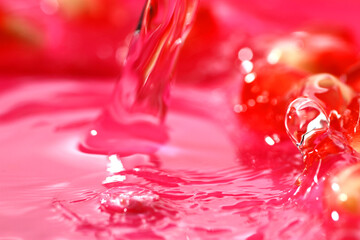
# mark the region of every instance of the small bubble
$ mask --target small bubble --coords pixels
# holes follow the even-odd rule
[[[91,130],[90,133],[92,136],[96,136],[98,134],[96,130]]]
[[[266,136],[265,138],[265,142],[269,145],[271,146],[275,145],[275,143],[274,138],[273,140],[270,136]]]
[[[250,73],[253,69],[253,67],[254,67],[252,62],[247,60],[245,62],[244,60],[241,64],[241,65],[243,69],[246,73]]]
[[[349,199],[348,198],[347,194],[343,193],[342,192],[339,196],[339,200],[343,202],[345,202]]]
[[[254,107],[256,105],[256,101],[252,99],[250,99],[247,104],[248,104],[249,107]]]
[[[280,142],[280,138],[278,134],[274,134],[273,133],[272,138],[275,142],[275,143],[279,143]]]
[[[340,186],[336,183],[333,183],[331,186],[331,187],[334,192],[338,192],[340,190]]]
[[[256,74],[254,73],[250,73],[246,75],[244,79],[246,83],[252,83],[256,78]]]
[[[242,61],[250,61],[253,57],[253,53],[251,49],[247,47],[243,48],[238,52],[238,59]]]
[[[267,60],[269,64],[274,64],[278,63],[281,57],[282,53],[282,51],[278,48],[273,49],[269,54],[268,53]]]
[[[261,95],[257,97],[256,101],[259,103],[267,103],[269,100],[267,96],[266,96]]]
[[[332,220],[336,222],[339,221],[339,216],[338,212],[334,211],[331,213],[331,218],[334,219]]]
[[[180,38],[179,38],[175,41],[175,45],[178,45],[182,44],[183,40]]]
[[[247,110],[247,106],[243,104],[242,105],[238,104],[236,104],[233,109],[235,113],[239,113],[244,112]]]

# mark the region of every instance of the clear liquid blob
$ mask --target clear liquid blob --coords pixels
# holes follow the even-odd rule
[[[286,129],[292,141],[301,149],[305,147],[309,144],[308,139],[318,134],[326,132],[329,128],[329,120],[323,108],[316,101],[305,97],[301,97],[296,99],[289,105],[286,116],[285,123]]]
[[[330,74],[318,74],[308,77],[305,81],[305,85],[302,91],[303,96],[305,96],[315,100],[320,103],[328,115],[330,115],[331,111],[336,111],[337,114],[342,114],[347,106],[351,101],[355,95],[355,93],[350,86],[346,85],[337,78]]]

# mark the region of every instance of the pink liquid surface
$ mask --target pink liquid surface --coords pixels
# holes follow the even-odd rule
[[[32,79],[31,83],[25,81],[13,86],[2,95],[1,103],[9,107],[1,112],[1,128],[4,133],[1,137],[2,152],[5,157],[1,162],[1,236],[28,239],[113,239],[148,239],[201,238],[210,239],[248,237],[255,234],[280,234],[287,235],[309,234],[308,224],[319,225],[321,221],[313,217],[311,213],[294,208],[271,203],[281,199],[292,185],[295,177],[301,170],[297,149],[289,142],[283,142],[271,147],[246,129],[237,129],[237,137],[230,134],[238,124],[232,116],[223,92],[214,90],[210,99],[207,91],[182,88],[174,89],[172,104],[165,123],[169,131],[169,141],[151,156],[137,154],[119,159],[126,171],[120,174],[122,181],[112,181],[104,186],[128,186],[135,189],[139,186],[150,190],[161,198],[143,212],[116,216],[100,211],[100,194],[107,190],[101,183],[112,174],[106,171],[109,161],[107,155],[84,154],[78,150],[78,145],[112,90],[113,84],[95,81],[91,84],[58,79],[54,82],[39,82]],[[224,115],[220,118],[212,113],[221,110]],[[319,227],[312,231],[320,234]]]
[[[346,239],[346,226],[334,223],[330,217],[320,211],[321,199],[305,202],[296,199],[288,201],[289,194],[294,188],[294,182],[303,169],[302,157],[289,139],[277,140],[277,136],[265,136],[248,127],[234,116],[233,105],[241,86],[231,72],[224,77],[228,80],[214,86],[173,85],[167,112],[162,124],[166,131],[166,140],[145,151],[130,151],[128,146],[138,143],[131,137],[131,144],[126,144],[127,138],[121,135],[126,151],[110,150],[91,151],[91,145],[85,152],[83,142],[102,133],[92,128],[103,112],[103,107],[113,100],[112,95],[115,84],[109,79],[89,79],[85,82],[78,79],[18,77],[1,79],[0,92],[0,151],[0,238],[9,239],[298,239]],[[286,24],[268,22],[257,25],[255,16],[253,28],[247,30],[252,34],[263,32],[266,27],[273,24],[286,29],[291,27]],[[131,192],[139,195],[132,205],[125,202],[111,202],[111,197]],[[240,17],[225,26],[231,27],[246,17]],[[237,50],[244,43],[235,41],[233,48]],[[262,8],[248,7],[245,12],[257,11]],[[291,24],[296,25],[296,17],[292,16]],[[268,18],[262,12],[258,17]],[[314,9],[322,8],[315,4]]]

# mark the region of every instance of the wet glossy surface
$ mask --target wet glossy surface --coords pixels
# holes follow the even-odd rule
[[[351,28],[355,22],[349,17],[354,8],[346,5],[336,11],[347,10],[347,14],[335,14],[325,9],[335,3],[324,6],[320,1],[311,4],[313,15],[301,2],[293,1],[288,7],[297,9],[296,14],[278,16],[274,6],[282,6],[281,1],[274,1],[274,5],[216,1],[200,5],[199,16],[180,57],[176,84],[171,89],[171,99],[168,94],[178,51],[191,24],[195,0],[177,0],[161,9],[163,1],[150,1],[153,5],[147,5],[140,31],[135,34],[118,84],[113,84],[114,78],[87,79],[51,77],[2,77],[0,84],[0,193],[0,238],[11,239],[305,239],[358,239],[358,160],[358,98],[352,89],[335,77],[342,75],[341,81],[348,80],[353,86],[357,86],[356,67],[347,74],[346,69],[357,60],[358,31],[348,33],[341,28],[294,29],[303,17],[345,24]],[[43,73],[106,75],[118,67],[111,61],[110,70],[102,66],[92,68],[99,59],[88,62],[90,73],[70,61],[73,54],[64,50],[64,57],[56,60],[65,70],[48,68]],[[51,58],[42,55],[40,63],[30,59],[7,66],[7,60],[22,58],[10,49],[2,67],[23,65],[36,73],[42,72],[41,62],[58,58],[61,44],[51,52]],[[79,30],[107,20],[106,14],[94,22],[86,14],[75,21]],[[337,75],[324,78],[302,78],[325,69]],[[82,48],[80,52],[100,47],[101,38]],[[49,2],[44,2],[40,10],[49,15]],[[105,55],[113,50],[96,52],[100,59]],[[98,30],[111,38],[107,28]],[[81,40],[70,35],[61,39]],[[274,28],[272,35],[262,35],[270,29]],[[323,45],[319,52],[316,45],[319,40]],[[125,39],[124,32],[115,38]],[[288,138],[283,125],[285,119]],[[38,63],[35,67],[27,61]],[[7,70],[18,72],[15,67]]]
[[[219,91],[213,93],[214,98],[207,98],[194,110],[194,104],[207,93],[201,90],[175,89],[173,104],[165,123],[169,131],[169,141],[151,156],[137,154],[125,157],[85,154],[78,150],[78,144],[99,112],[113,86],[107,83],[94,81],[91,85],[72,81],[36,82],[31,78],[32,82],[22,82],[1,96],[1,104],[8,106],[1,113],[1,152],[4,157],[1,162],[1,193],[1,216],[1,237],[19,237],[24,239],[95,238],[105,239],[109,236],[122,239],[133,238],[143,239],[149,237],[171,239],[175,237],[184,238],[195,238],[244,237],[253,235],[258,231],[265,233],[270,221],[285,227],[284,234],[289,223],[299,217],[291,212],[300,211],[306,218],[307,214],[291,207],[287,210],[282,205],[277,203],[291,186],[296,175],[301,168],[301,161],[295,148],[288,142],[280,142],[270,147],[263,138],[250,133],[245,129],[237,131],[240,135],[233,135],[232,129],[236,121],[227,106],[225,96]],[[108,188],[125,187],[136,191],[140,186],[156,196],[154,204],[145,204],[141,213],[115,214],[104,210],[102,200]],[[225,118],[211,117],[214,111],[223,110]],[[286,224],[279,215],[287,215]],[[298,227],[305,222],[295,220]],[[48,227],[44,232],[43,225]]]

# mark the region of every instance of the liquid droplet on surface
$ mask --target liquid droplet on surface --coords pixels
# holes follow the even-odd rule
[[[329,120],[323,108],[315,101],[309,98],[304,97],[300,97],[295,100],[289,105],[286,116],[285,123],[286,129],[291,139],[298,147],[302,148],[308,146],[308,139],[322,133],[328,131],[329,127]]]

